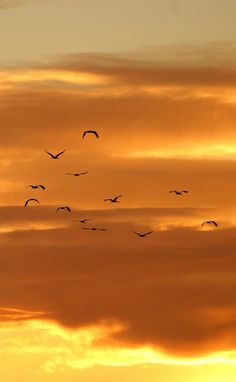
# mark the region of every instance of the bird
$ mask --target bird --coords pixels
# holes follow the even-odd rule
[[[34,201],[38,203],[40,203],[37,199],[31,198],[29,199],[25,202],[24,207],[26,207],[27,206],[29,202]]]
[[[82,138],[83,138],[87,135],[85,134],[93,134],[97,137],[95,138],[99,138],[99,136],[97,132],[98,131],[92,130],[88,130],[84,131]]]
[[[67,206],[61,206],[57,208],[56,212],[58,212],[60,210],[64,210],[68,212],[71,212],[71,209]]]
[[[153,232],[154,231],[150,231],[148,232],[143,234],[133,231],[131,231],[140,237],[145,237]]]
[[[64,148],[64,150],[55,155],[45,150],[46,153],[50,155],[52,159],[59,159],[59,156],[63,154],[66,150]]]
[[[169,193],[173,193],[173,192],[177,195],[182,195],[184,193],[189,193],[187,192],[189,191],[185,190],[180,191],[172,190],[170,191],[169,192]]]
[[[84,224],[88,221],[93,219],[81,219],[83,220],[76,219],[71,220],[73,221],[77,221],[83,224]]]
[[[86,227],[81,228],[85,230],[100,231],[107,231],[107,229],[103,228],[88,227],[84,228]]]
[[[112,203],[119,203],[119,201],[117,199],[123,196],[121,195],[119,195],[113,198],[108,198],[103,200],[106,201],[110,201]]]
[[[44,190],[47,188],[45,186],[41,185],[30,185],[25,188],[27,189],[28,188],[37,189],[42,188],[40,189]]]
[[[81,175],[87,174],[88,172],[87,170],[86,172],[76,173],[66,173],[66,175],[76,176],[77,177]]]
[[[215,221],[211,220],[213,221],[204,221],[201,226],[201,228],[206,224],[211,225],[215,225],[213,226],[218,227],[218,225]]]

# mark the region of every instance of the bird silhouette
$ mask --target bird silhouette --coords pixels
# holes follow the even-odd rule
[[[88,173],[88,171],[84,172],[78,173],[66,173],[66,175],[69,175],[77,177],[81,175],[83,175]]]
[[[26,187],[26,189],[30,188],[35,189],[40,189],[44,190],[47,188],[45,186],[41,185],[30,185]]]
[[[201,226],[201,228],[206,224],[211,225],[215,225],[213,226],[218,227],[218,225],[215,221],[211,220],[212,221],[204,221]]]
[[[169,192],[169,193],[173,193],[173,192],[177,195],[182,195],[184,193],[189,193],[187,192],[189,191],[185,190],[180,191],[172,190],[170,191]]]
[[[58,212],[60,210],[64,210],[68,212],[71,212],[71,209],[67,206],[61,206],[57,208],[56,212]]]
[[[29,202],[34,201],[38,203],[40,203],[37,199],[33,198],[28,199],[25,203],[24,206],[25,208],[27,206]]]
[[[71,220],[73,221],[77,221],[83,224],[84,224],[88,221],[93,219],[81,219],[83,220],[76,219]]]
[[[86,227],[81,228],[85,230],[100,231],[107,231],[107,229],[103,228],[88,227],[84,228]]]
[[[122,197],[122,195],[119,195],[113,198],[109,198],[103,200],[106,201],[104,202],[109,201],[112,203],[119,203],[118,198]]]
[[[45,150],[46,153],[50,155],[52,159],[59,159],[59,157],[66,151],[64,148],[64,150],[55,155]]]
[[[153,232],[154,231],[150,231],[148,232],[143,234],[133,231],[131,231],[140,237],[143,237],[141,238],[145,237]]]
[[[87,130],[85,131],[84,132],[82,137],[83,139],[86,135],[87,134],[93,134],[97,137],[95,138],[99,138],[99,137],[98,133],[94,130]]]

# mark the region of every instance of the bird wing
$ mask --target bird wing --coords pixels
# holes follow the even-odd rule
[[[60,152],[55,156],[58,157],[63,154],[66,150],[64,148],[64,150]]]
[[[88,132],[89,131],[84,131],[82,138],[84,138]]]
[[[215,225],[217,228],[218,225],[215,221],[211,221],[211,223]]]
[[[170,193],[177,192],[175,190],[171,190],[171,191],[168,192]]]
[[[183,190],[180,192],[188,193],[188,191],[187,190]]]
[[[139,233],[135,231],[131,231],[134,233],[139,236],[140,236],[140,233]]]
[[[58,207],[56,211],[57,212],[63,207]]]
[[[104,201],[112,201],[112,199],[110,198],[106,198],[108,199],[104,199]]]
[[[53,154],[45,150],[45,152],[51,156],[53,159],[54,155]]]
[[[71,209],[67,206],[64,208],[68,210],[68,212],[71,212]]]
[[[206,221],[204,221],[201,226],[202,228],[206,223]]]
[[[95,138],[99,138],[99,136],[97,132],[98,131],[90,131],[97,137]]]
[[[36,185],[39,187],[43,189],[44,191],[46,187],[42,185]]]
[[[81,172],[80,175],[83,175],[88,173],[88,171],[84,172]]]
[[[145,236],[150,234],[154,231],[150,231],[146,233],[143,235]]]

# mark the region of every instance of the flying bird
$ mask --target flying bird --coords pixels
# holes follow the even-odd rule
[[[107,229],[103,228],[88,227],[84,228],[85,227],[81,228],[85,230],[100,231],[107,231]]]
[[[140,237],[145,237],[153,232],[154,231],[150,231],[148,232],[143,234],[133,231],[131,231]]]
[[[71,220],[73,221],[77,221],[83,224],[84,224],[88,221],[93,219],[81,219],[83,220],[76,219]]]
[[[77,177],[81,175],[87,174],[88,172],[87,170],[86,172],[76,173],[66,173],[66,175],[76,176]]]
[[[85,134],[93,134],[97,137],[95,138],[99,138],[99,136],[97,132],[98,131],[92,130],[88,130],[84,131],[82,138],[83,138],[87,135]]]
[[[40,203],[37,199],[31,198],[29,199],[25,202],[24,207],[26,207],[27,206],[29,202],[34,201],[38,203]]]
[[[118,198],[122,197],[122,195],[119,195],[113,198],[109,198],[103,200],[105,201],[110,201],[112,203],[119,203]]]
[[[210,225],[215,225],[213,226],[218,227],[218,225],[215,221],[211,220],[213,221],[204,221],[201,226],[202,228],[205,224]]]
[[[180,191],[172,190],[170,191],[169,192],[169,193],[173,193],[173,192],[177,195],[182,195],[184,193],[189,193],[187,192],[189,191],[185,190]]]
[[[39,189],[39,188],[43,190],[47,189],[46,188],[45,186],[41,185],[30,185],[26,187],[26,189],[29,188],[35,189]]]
[[[67,206],[61,206],[57,208],[56,212],[58,212],[60,210],[64,210],[68,212],[71,212],[71,209]]]
[[[45,150],[46,153],[50,155],[52,159],[59,159],[59,157],[66,151],[64,148],[64,150],[55,155]]]

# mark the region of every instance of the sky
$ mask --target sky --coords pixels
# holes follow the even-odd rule
[[[235,2],[230,0],[157,0],[86,0],[31,0],[25,1],[1,0],[0,5],[0,32],[1,36],[0,75],[0,351],[1,374],[6,382],[30,382],[98,381],[165,382],[232,382],[236,376],[236,324],[235,283],[236,213],[235,197],[236,133],[236,51]],[[81,138],[86,130],[97,130],[99,138],[90,133]],[[121,195],[116,204],[103,200]],[[56,161],[46,151],[55,154],[64,151]],[[212,220],[217,222],[217,227],[201,224]],[[23,206],[28,198],[36,198],[40,203],[32,202]],[[44,185],[45,189],[32,189],[29,185]],[[70,206],[71,212],[56,209],[62,206]],[[170,190],[188,190],[179,196]],[[139,237],[135,232],[143,234],[152,231],[147,237]],[[67,174],[88,172],[76,177]],[[84,230],[95,227],[105,231]],[[75,220],[90,219],[83,224]]]

